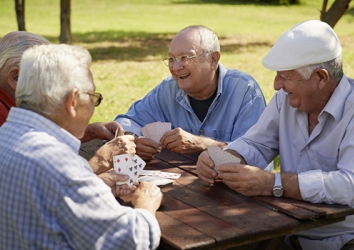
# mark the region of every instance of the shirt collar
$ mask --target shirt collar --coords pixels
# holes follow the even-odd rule
[[[351,93],[351,89],[352,87],[348,80],[346,76],[343,76],[338,85],[335,89],[332,95],[321,113],[326,112],[330,114],[334,117],[337,122],[341,120],[343,114],[344,106],[345,106],[348,95]]]

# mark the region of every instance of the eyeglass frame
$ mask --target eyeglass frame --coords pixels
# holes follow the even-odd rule
[[[179,63],[177,64],[183,67],[188,65],[191,60],[203,55],[209,54],[212,51],[207,51],[209,52],[200,53],[202,54],[197,54],[192,56],[182,55],[174,58],[172,57],[165,57],[163,60],[164,64],[168,67],[171,68],[173,67],[175,62]],[[186,64],[180,64],[180,63],[182,60],[182,58],[187,59]],[[173,64],[171,61],[171,66],[170,64],[169,66],[171,58],[173,60]],[[180,59],[177,58],[180,57]]]
[[[103,97],[101,93],[96,93],[98,92],[91,94],[93,93],[89,93],[85,92],[85,94],[87,94],[91,96],[93,96],[94,102],[95,107],[99,106],[103,99]]]

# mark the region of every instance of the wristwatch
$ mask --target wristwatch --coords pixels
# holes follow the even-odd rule
[[[281,174],[279,173],[275,173],[275,181],[274,186],[272,192],[273,196],[276,197],[282,197],[284,193],[283,187],[281,181]]]

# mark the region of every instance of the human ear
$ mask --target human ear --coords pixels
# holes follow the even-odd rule
[[[324,88],[330,80],[330,77],[328,71],[325,69],[315,69],[314,74],[316,74],[317,78],[318,78],[319,86],[320,89]]]
[[[12,90],[15,92],[17,85],[18,78],[19,74],[19,67],[15,66],[15,67],[10,68],[8,76],[7,81]]]
[[[213,69],[217,69],[220,58],[220,52],[216,51],[214,51],[213,53],[212,51],[211,60],[211,65]]]
[[[66,111],[68,112],[69,116],[73,118],[76,117],[77,113],[77,107],[78,103],[79,93],[77,89],[73,89],[68,95],[64,103]]]

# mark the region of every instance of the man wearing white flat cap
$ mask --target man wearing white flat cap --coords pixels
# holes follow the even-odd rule
[[[280,197],[282,196],[315,203],[342,204],[354,207],[354,80],[345,76],[342,67],[342,49],[338,38],[330,26],[324,22],[312,20],[298,24],[280,36],[263,60],[263,64],[267,69],[275,71],[274,87],[277,91],[256,124],[243,136],[227,146],[225,150],[240,157],[242,164],[226,164],[218,167],[219,174],[213,170],[213,163],[205,150],[198,159],[197,168],[199,178],[208,183],[213,183],[215,179],[219,178],[232,189],[246,196],[262,195]],[[331,249],[354,249],[354,216],[348,216],[345,221],[300,232],[295,235],[289,235],[285,241],[284,249]],[[261,169],[280,154],[281,172],[275,174]]]

